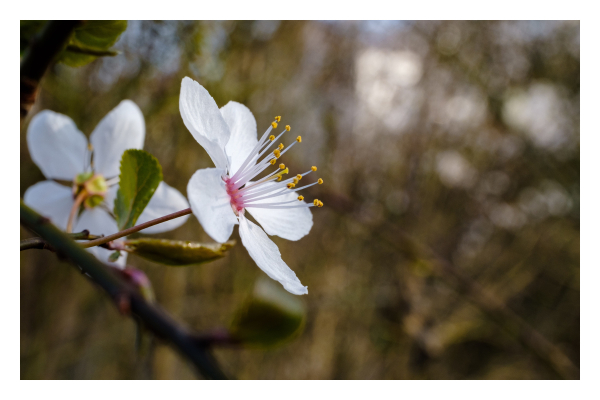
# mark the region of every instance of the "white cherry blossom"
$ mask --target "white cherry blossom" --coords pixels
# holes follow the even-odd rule
[[[284,180],[283,175],[288,173],[288,168],[276,161],[302,139],[299,135],[287,148],[283,144],[273,147],[286,132],[290,131],[289,125],[276,137],[270,132],[277,128],[278,116],[258,141],[256,120],[249,109],[242,104],[232,101],[220,109],[206,89],[187,76],[182,82],[180,97],[180,110],[184,124],[213,160],[216,168],[201,169],[194,173],[188,184],[188,197],[193,212],[209,236],[218,242],[226,242],[231,235],[236,224],[240,225],[239,231],[242,242],[251,257],[268,276],[280,282],[286,290],[296,295],[307,294],[307,289],[282,259],[277,247],[267,234],[295,241],[308,234],[313,224],[312,217],[309,207],[324,205],[318,200],[308,204],[295,192],[318,183],[323,183],[322,179],[302,187],[296,187],[302,178],[317,169],[313,167],[306,172]],[[263,229],[246,218],[246,210],[261,224]],[[276,169],[262,178],[256,178],[269,167]]]
[[[54,224],[62,229],[66,229],[70,214],[75,202],[76,188],[85,185],[97,184],[99,188],[97,195],[86,198],[84,210],[73,221],[73,231],[78,232],[86,229],[96,235],[109,235],[119,231],[112,213],[114,201],[118,188],[118,178],[122,153],[128,149],[142,149],[145,136],[145,125],[143,115],[137,105],[129,100],[124,100],[100,121],[90,136],[90,145],[83,133],[78,130],[74,122],[67,116],[48,110],[41,111],[32,118],[27,131],[27,143],[33,162],[37,165],[48,180],[37,183],[27,189],[24,195],[24,202],[43,215],[51,219]],[[161,181],[147,206],[138,220],[137,224],[189,207],[187,200],[180,192]],[[159,233],[177,228],[186,221],[187,217],[172,220],[143,230],[144,233]],[[100,247],[94,247],[87,249],[101,260],[107,262],[111,251]],[[124,268],[126,260],[125,253],[113,265]],[[63,185],[55,180],[74,182],[73,187]]]

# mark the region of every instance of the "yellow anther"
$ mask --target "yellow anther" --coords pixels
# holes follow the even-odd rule
[[[281,116],[276,116],[274,119],[278,122],[280,122],[281,118]]]
[[[281,181],[282,175],[289,173],[289,169],[287,168],[285,168],[285,169],[275,175],[276,176],[278,177],[277,181]]]
[[[300,143],[301,141],[302,143],[302,139],[301,136],[298,136],[296,139],[296,141]]]
[[[300,174],[299,174],[295,177],[299,180],[302,179],[302,175]]]
[[[291,189],[295,187],[295,184],[293,183],[288,183],[287,186],[288,189]]]
[[[281,151],[284,147],[284,146],[281,142],[280,145],[278,147]]]
[[[275,149],[273,152],[273,153],[277,159],[278,158],[279,158],[281,154],[280,153],[279,149]],[[274,163],[273,164],[274,166]]]
[[[298,200],[300,201],[304,200],[304,198],[301,194],[299,197],[298,195]]]
[[[316,166],[312,166],[311,169],[314,173],[315,172],[317,171],[317,167]]]
[[[277,128],[277,126],[278,126],[276,122],[272,122],[272,124],[271,124],[273,128]]]
[[[275,136],[274,135],[270,135],[269,138],[270,141],[274,141],[275,140]]]
[[[297,184],[299,180],[296,178],[294,178],[293,181],[294,184]]]
[[[285,164],[281,163],[279,166],[279,168],[283,170],[284,168],[285,170]]]
[[[292,130],[291,129],[290,125],[286,125],[285,129],[288,131]]]
[[[321,207],[324,205],[323,202],[319,201],[319,204],[316,206]]]
[[[319,178],[317,182],[319,183],[317,184],[323,184],[323,179]]]
[[[314,199],[313,204],[316,206],[318,206],[320,202],[318,199]]]
[[[276,159],[273,159],[269,161],[271,165],[275,165],[276,163]]]

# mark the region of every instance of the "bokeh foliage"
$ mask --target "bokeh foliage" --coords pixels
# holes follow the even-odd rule
[[[557,378],[556,373],[527,350],[502,322],[490,319],[471,299],[428,267],[429,250],[454,265],[558,346],[578,365],[579,347],[579,22],[544,22],[140,22],[132,21],[114,47],[121,55],[104,58],[77,70],[57,64],[43,81],[40,97],[29,115],[46,108],[69,115],[87,135],[100,119],[126,97],[136,102],[143,111],[147,128],[145,150],[156,156],[163,168],[164,180],[184,193],[189,177],[199,168],[211,167],[213,163],[184,127],[177,107],[181,79],[188,75],[203,84],[221,106],[231,99],[245,104],[255,113],[260,132],[277,115],[304,139],[284,160],[294,174],[316,164],[327,185],[315,185],[304,197],[323,199],[325,207],[313,210],[315,224],[309,236],[295,243],[274,238],[284,258],[310,292],[303,299],[309,313],[302,336],[271,351],[227,348],[215,352],[224,369],[241,378],[357,378],[362,379]],[[37,250],[21,254],[21,378],[193,378],[192,369],[170,349],[159,344],[146,356],[135,355],[135,325],[118,315],[110,303],[72,270]],[[230,325],[233,310],[247,296],[260,273],[242,246],[234,246],[223,259],[197,268],[166,268],[130,255],[128,263],[148,273],[158,301],[179,319],[200,330]],[[21,192],[43,177],[26,152],[26,122],[21,133]],[[172,239],[210,241],[193,217],[182,227],[164,236]],[[418,246],[404,246],[396,232],[410,236]]]

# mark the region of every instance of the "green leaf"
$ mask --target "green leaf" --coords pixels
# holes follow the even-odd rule
[[[162,179],[162,169],[157,159],[150,154],[142,150],[135,149],[125,150],[121,159],[119,188],[117,194],[114,204],[114,213],[120,230],[126,229],[134,226],[138,218],[144,210]]]
[[[87,21],[77,28],[76,28],[70,41],[60,57],[60,61],[65,64],[74,67],[82,66],[92,61],[101,56],[111,56],[119,53],[109,50],[114,44],[127,27],[127,21]]]
[[[120,251],[117,250],[109,255],[108,260],[108,261],[112,262],[116,262],[121,255]]]
[[[305,307],[302,300],[286,291],[277,283],[266,278],[259,280],[255,286],[253,296],[240,307],[235,316],[229,331],[234,339],[246,345],[257,347],[270,347],[289,340],[299,334],[304,325],[306,313]]]
[[[162,239],[143,238],[139,239],[127,240],[125,243],[129,252],[133,253],[148,260],[172,266],[181,266],[204,263],[216,260],[225,256],[226,251],[233,247],[236,241],[229,241],[225,243],[205,244],[186,241],[181,241]]]

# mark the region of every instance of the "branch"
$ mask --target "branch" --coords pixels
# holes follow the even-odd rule
[[[49,66],[63,49],[68,42],[71,34],[82,21],[49,21],[42,30],[39,35],[34,38],[23,56],[20,69],[20,110],[21,120],[27,115],[31,107],[35,101],[40,80]]]
[[[157,336],[168,341],[193,363],[204,377],[212,379],[227,379],[220,369],[206,347],[197,343],[196,339],[197,335],[180,325],[164,311],[158,307],[150,304],[144,300],[134,287],[112,272],[110,267],[106,266],[76,243],[66,234],[50,223],[48,219],[43,217],[25,205],[21,199],[20,208],[20,214],[21,224],[36,232],[55,249],[58,254],[69,259],[79,266],[83,272],[89,275],[118,305],[121,311],[128,310]]]
[[[101,245],[122,237],[126,236],[139,231],[147,228],[182,216],[187,215],[192,213],[191,208],[188,208],[144,223],[135,226],[116,233],[111,235],[105,236],[104,237],[89,241],[89,242],[82,244],[82,247],[87,248]]]

